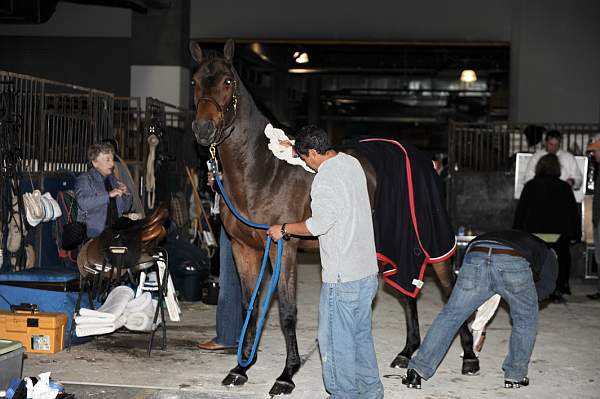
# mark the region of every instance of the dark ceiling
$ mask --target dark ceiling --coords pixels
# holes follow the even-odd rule
[[[55,12],[57,3],[61,0],[0,0],[0,23],[21,24],[39,24],[47,22]],[[96,5],[112,7],[127,8],[140,13],[145,14],[151,9],[166,9],[170,8],[173,0],[62,0],[63,2],[67,2],[88,5]]]
[[[282,119],[293,125],[303,124],[311,120],[311,108],[313,119],[359,124],[364,129],[397,130],[400,125],[430,124],[444,130],[450,120],[474,121],[506,119],[508,112],[509,48],[508,44],[402,43],[269,43],[245,42],[236,44],[236,64],[244,80],[255,96]],[[477,81],[472,83],[460,82],[462,69],[473,69],[477,75]],[[292,57],[295,52],[308,54],[309,62],[300,64]],[[283,109],[277,104],[283,83],[287,102]],[[223,44],[205,43],[204,47],[220,50]],[[317,109],[310,103],[319,102]]]

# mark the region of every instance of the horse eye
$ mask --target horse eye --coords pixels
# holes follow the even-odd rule
[[[196,84],[195,80],[191,80],[190,84],[191,82],[191,86],[195,86]]]
[[[228,78],[224,80],[224,84],[227,86],[231,86],[232,82],[232,81],[233,80]]]

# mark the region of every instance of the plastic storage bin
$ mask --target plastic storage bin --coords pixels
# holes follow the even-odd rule
[[[0,311],[0,337],[21,342],[28,352],[35,353],[56,353],[62,351],[64,346],[64,339],[67,320],[67,315],[63,313],[54,313],[32,312],[18,311],[12,312]]]
[[[22,378],[23,360],[23,356],[25,349],[20,341],[0,340],[0,390],[6,390],[10,383],[11,379],[16,378]]]

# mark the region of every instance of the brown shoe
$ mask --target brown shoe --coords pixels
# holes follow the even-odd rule
[[[214,339],[209,341],[197,344],[197,347],[200,349],[213,351],[218,350],[223,350],[235,348],[234,346],[227,346],[214,342]]]

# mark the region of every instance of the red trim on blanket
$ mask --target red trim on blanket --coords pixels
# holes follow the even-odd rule
[[[425,273],[425,268],[428,263],[437,263],[446,260],[454,254],[457,244],[455,238],[455,243],[452,249],[441,257],[431,258],[429,254],[425,249],[421,241],[417,223],[414,199],[414,192],[412,178],[412,173],[411,162],[405,149],[398,141],[387,139],[373,138],[369,139],[359,140],[362,142],[370,142],[374,141],[385,142],[396,145],[404,152],[406,161],[406,169],[408,182],[409,198],[409,204],[411,212],[411,218],[420,248],[426,256],[424,261],[420,268],[418,280],[422,281]],[[386,264],[391,265],[393,269],[383,273],[385,282],[389,285],[395,288],[404,294],[414,298],[420,293],[420,288],[415,286],[413,293],[406,290],[388,277],[397,273],[398,267],[394,262],[381,253],[377,253],[377,258]]]

